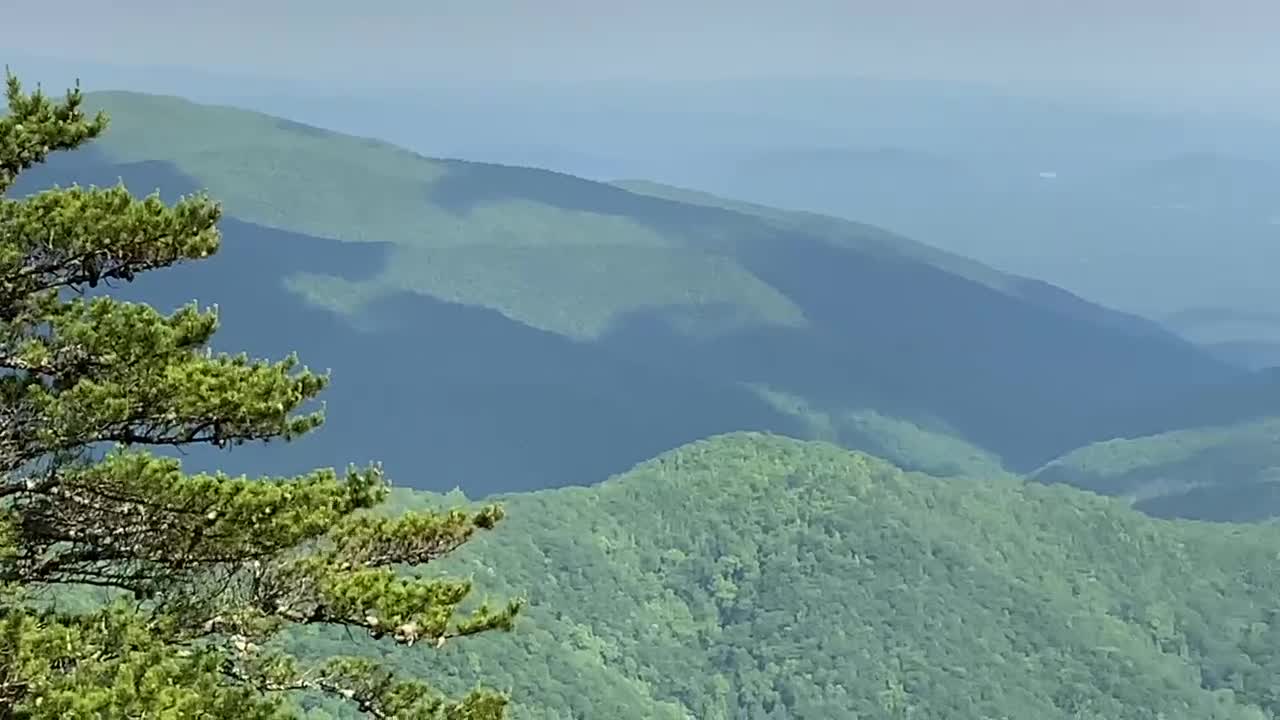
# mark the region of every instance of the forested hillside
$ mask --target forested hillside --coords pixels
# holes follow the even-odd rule
[[[824,718],[1020,718],[1116,720],[1162,718],[1262,720],[1280,713],[1277,598],[1280,594],[1280,528],[1157,521],[1090,493],[1011,480],[947,481],[899,471],[883,461],[832,446],[749,433],[696,441],[596,486],[507,496],[508,522],[436,568],[474,575],[478,590],[503,597],[518,588],[530,592],[529,610],[516,634],[405,654],[402,667],[434,675],[446,667],[459,690],[483,679],[513,690],[515,718]],[[466,502],[460,494],[444,497],[401,491],[399,507],[448,506]],[[325,654],[357,640],[345,634],[304,638],[305,651]]]
[[[129,92],[90,95],[90,104],[110,110],[113,130],[98,143],[24,174],[17,193],[71,180],[109,184],[121,177],[135,193],[160,188],[167,198],[205,187],[226,204],[224,249],[209,262],[140,281],[118,292],[169,308],[192,299],[219,304],[226,329],[217,342],[264,355],[297,350],[312,366],[334,370],[330,425],[294,448],[240,451],[217,459],[222,467],[289,470],[376,456],[403,485],[479,493],[589,483],[677,445],[716,433],[747,429],[826,438],[881,454],[901,465],[951,475],[1004,467],[1026,472],[1086,442],[1152,431],[1149,403],[1231,379],[1236,371],[1144,321],[1090,304],[1050,286],[1001,273],[867,226],[647,188],[631,190],[538,170],[423,158],[380,142],[344,136],[254,113]]]

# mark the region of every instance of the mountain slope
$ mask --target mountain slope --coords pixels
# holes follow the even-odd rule
[[[644,193],[539,170],[424,158],[376,141],[343,136],[273,117],[154,95],[91,94],[91,104],[111,112],[113,125],[101,142],[24,175],[19,193],[66,181],[110,183],[121,176],[136,193],[162,188],[167,196],[207,187],[227,208],[226,247],[214,261],[144,278],[124,293],[168,307],[195,297],[222,306],[226,325],[219,342],[260,354],[297,349],[306,361],[336,372],[330,406],[335,423],[288,456],[293,465],[381,457],[401,483],[442,489],[461,483],[474,493],[589,482],[682,443],[728,430],[762,430],[811,437],[813,427],[837,419],[833,439],[880,452],[914,444],[865,440],[915,432],[922,443],[949,437],[1013,469],[1028,470],[1089,441],[1147,430],[1144,417],[1111,424],[1112,412],[1229,379],[1235,372],[1190,345],[1135,319],[858,224]],[[891,459],[908,467],[953,473],[935,460],[920,462],[905,450]],[[246,468],[274,455],[239,452],[219,462]],[[893,426],[867,433],[883,417]]]
[[[1044,483],[1061,483],[1131,500],[1137,508],[1153,515],[1224,521],[1247,521],[1273,518],[1280,514],[1280,419],[1270,418],[1232,425],[1180,430],[1140,438],[1111,440],[1082,447],[1049,463],[1030,477]]]
[[[981,718],[1228,718],[1260,720],[1280,711],[1273,680],[1280,668],[1275,597],[1280,590],[1279,527],[1228,527],[1150,520],[1114,501],[1079,491],[1008,480],[985,482],[946,481],[902,472],[879,460],[824,444],[740,433],[702,441],[671,451],[601,485],[507,497],[508,521],[443,567],[472,574],[485,594],[530,593],[530,613],[513,635],[463,641],[444,649],[406,652],[403,670],[453,678],[447,684],[462,689],[478,679],[512,689],[518,702],[515,718],[737,718],[977,720]],[[401,506],[456,504],[463,498],[400,494]],[[315,653],[352,640],[336,635],[304,639]]]
[[[1138,316],[1103,307],[1041,281],[1003,273],[979,262],[870,225],[836,217],[802,211],[786,210],[718,197],[712,194],[645,181],[628,180],[613,183],[636,193],[687,203],[722,208],[763,218],[786,227],[819,235],[836,244],[886,256],[907,258],[921,262],[980,284],[1020,300],[1074,317],[1117,327],[1140,334],[1160,336],[1169,334],[1162,325]]]

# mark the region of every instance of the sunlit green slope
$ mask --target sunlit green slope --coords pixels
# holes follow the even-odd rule
[[[959,720],[990,718],[1096,719],[1269,718],[1279,711],[1280,637],[1280,527],[1208,525],[1152,520],[1115,501],[1079,491],[1011,480],[967,482],[904,473],[881,461],[829,445],[740,433],[686,445],[593,488],[555,490],[508,497],[509,522],[469,548],[447,568],[472,573],[481,592],[530,594],[530,613],[515,634],[410,653],[402,669],[434,676],[446,670],[460,688],[482,679],[513,691],[519,718],[903,718]],[[463,499],[402,494],[401,505],[455,503]],[[352,640],[308,638],[315,652]]]

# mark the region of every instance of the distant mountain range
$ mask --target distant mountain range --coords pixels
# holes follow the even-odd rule
[[[422,157],[394,146],[242,110],[132,93],[99,93],[89,97],[114,118],[109,133],[92,147],[25,175],[21,193],[55,182],[111,183],[121,177],[138,193],[160,188],[167,197],[205,187],[226,204],[225,250],[211,261],[143,280],[127,292],[168,307],[193,298],[221,305],[225,323],[220,342],[264,355],[298,350],[307,362],[334,369],[330,425],[289,453],[240,452],[219,462],[248,466],[269,456],[294,465],[385,459],[402,483],[431,488],[462,486],[475,493],[590,482],[686,441],[733,430],[767,430],[809,438],[820,425],[839,442],[876,451],[905,446],[900,433],[958,440],[1013,470],[1029,470],[1088,441],[1161,429],[1136,408],[1235,378],[1239,372],[1145,320],[1099,307],[1046,284],[1010,275],[870,226],[810,214],[785,212],[661,186],[604,184],[542,170]],[[913,467],[909,452],[892,460]]]
[[[1280,298],[1266,269],[1280,263],[1280,210],[1275,205],[1280,129],[1272,118],[1246,116],[1217,106],[1212,113],[1018,97],[980,86],[849,77],[763,78],[741,81],[473,86],[435,82],[412,88],[366,87],[336,89],[260,76],[223,76],[171,67],[115,67],[12,57],[18,71],[38,74],[56,88],[80,75],[90,87],[123,86],[180,92],[208,101],[226,102],[352,133],[381,137],[426,154],[551,169],[597,180],[638,177],[775,206],[820,212],[871,223],[1017,274],[1039,278],[1106,305],[1154,317],[1179,308],[1216,303],[1245,311],[1280,307]],[[1271,342],[1269,337],[1235,337],[1230,343]]]

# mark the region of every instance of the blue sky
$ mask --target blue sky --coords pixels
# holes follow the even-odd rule
[[[1275,0],[651,0],[642,3],[606,0],[222,0],[214,4],[172,0],[65,0],[55,3],[17,2],[4,9],[5,47],[12,52],[71,60],[194,67],[296,78],[328,77],[333,83],[378,83],[405,87],[447,79],[458,83],[587,82],[622,79],[662,81],[820,75],[974,81],[1026,92],[1280,106],[1280,3]]]

